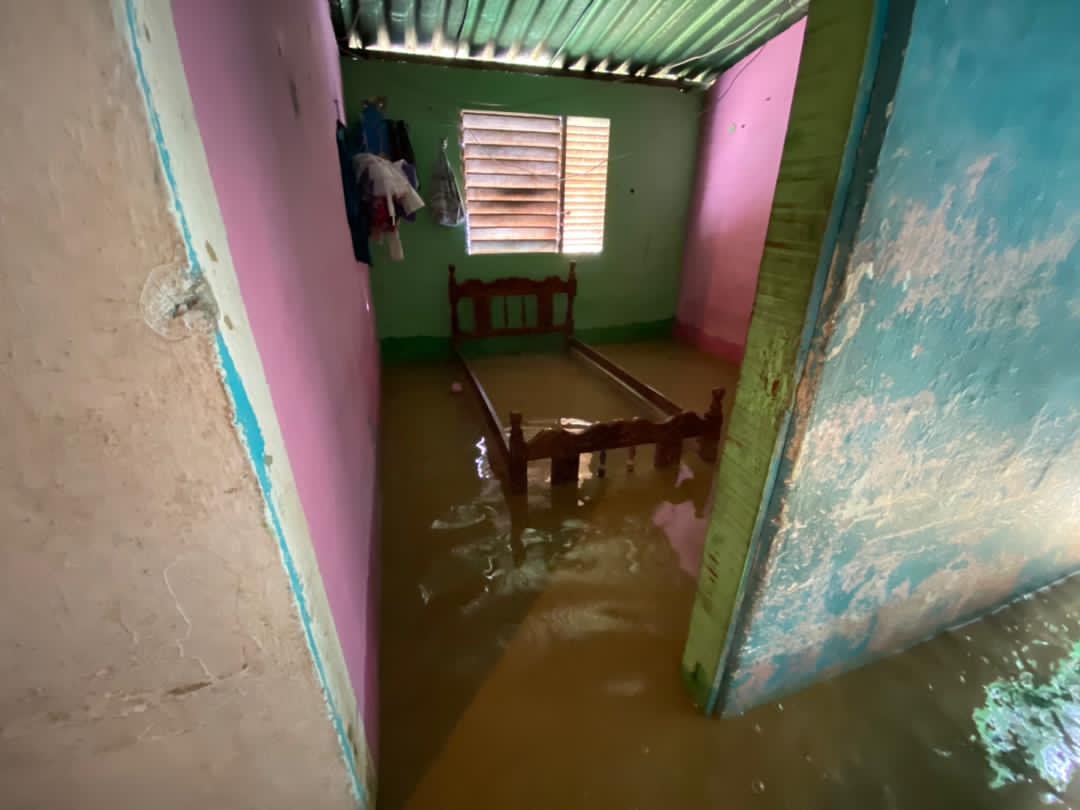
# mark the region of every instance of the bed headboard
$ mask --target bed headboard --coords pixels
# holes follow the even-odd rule
[[[554,275],[538,281],[514,276],[489,281],[471,280],[457,282],[455,265],[449,265],[449,300],[451,311],[451,328],[454,344],[466,339],[552,333],[564,333],[568,339],[574,330],[573,309],[576,292],[576,263],[571,262],[566,280]],[[472,302],[473,330],[462,330],[458,305],[463,298]],[[555,320],[555,297],[558,293],[567,295],[566,317],[557,324]],[[502,325],[496,326],[493,321],[493,309],[496,305],[501,307]],[[527,306],[525,301],[530,298],[536,299],[535,310]],[[512,306],[510,299],[520,299]],[[501,305],[494,303],[497,299],[501,299]]]

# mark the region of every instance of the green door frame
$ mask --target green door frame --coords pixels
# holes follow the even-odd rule
[[[877,71],[889,0],[811,0],[795,92],[759,277],[738,390],[716,477],[714,502],[682,666],[684,680],[695,702],[709,713],[724,711],[722,686],[738,635],[741,613],[752,593],[759,550],[757,541],[769,511],[773,487],[788,445],[789,429],[810,350],[810,344],[836,248]]]

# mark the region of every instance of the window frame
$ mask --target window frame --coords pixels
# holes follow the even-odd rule
[[[459,112],[459,134],[466,206],[466,255],[537,255],[594,256],[603,254],[607,221],[607,178],[610,161],[611,118],[595,116],[579,116],[468,109]],[[568,180],[573,179],[567,162],[570,151],[582,153],[569,162],[581,162],[591,149],[587,137],[589,128],[603,133],[603,156],[598,164],[601,174],[568,190]],[[556,174],[538,173],[537,177],[554,179],[555,199],[541,193],[552,186],[539,185],[534,189],[520,185],[518,178],[530,175],[528,171],[493,172],[488,164],[515,162],[534,164],[555,163]],[[557,143],[541,136],[554,134],[550,127],[541,126],[534,130],[482,126],[499,117],[514,120],[535,119],[557,125]],[[569,221],[568,192],[583,205],[600,202],[581,215],[582,222]],[[490,171],[470,171],[470,161],[477,162]],[[527,233],[514,234],[513,230],[541,232],[536,239],[529,239]],[[500,217],[516,217],[518,221],[504,225],[496,220]],[[572,249],[567,249],[567,228],[573,232]],[[544,155],[543,150],[556,150],[554,162]],[[535,211],[554,202],[554,212]],[[528,197],[532,191],[540,192],[532,206]],[[490,249],[477,249],[486,242],[501,246]],[[483,226],[476,225],[474,217],[488,219]],[[485,177],[487,184],[469,180],[473,177]],[[522,243],[523,249],[512,249],[513,243]],[[554,227],[547,227],[544,218],[550,218]],[[474,205],[492,210],[476,211]],[[498,132],[508,133],[502,138],[493,134]],[[534,154],[510,156],[514,152]],[[571,130],[579,134],[568,139]],[[551,247],[537,247],[549,242]]]

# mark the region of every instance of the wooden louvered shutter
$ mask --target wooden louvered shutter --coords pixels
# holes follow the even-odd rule
[[[603,247],[610,125],[609,119],[569,116],[565,121],[565,177],[563,203],[561,252],[569,254],[600,253]]]
[[[461,124],[466,186],[468,253],[473,254],[496,253],[556,253],[560,247],[561,199],[560,186],[563,154],[563,126],[561,117],[552,116],[463,111]]]

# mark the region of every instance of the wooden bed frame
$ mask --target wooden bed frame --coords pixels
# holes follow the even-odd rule
[[[605,356],[574,337],[573,307],[577,289],[576,264],[571,262],[566,280],[554,275],[541,280],[509,277],[486,282],[477,280],[457,282],[455,265],[449,265],[449,296],[453,350],[480,404],[492,439],[491,462],[512,496],[525,494],[527,487],[527,466],[529,461],[551,459],[551,485],[577,483],[580,453],[599,452],[602,475],[608,449],[629,448],[631,466],[638,445],[655,444],[654,467],[661,468],[675,466],[680,462],[683,439],[698,438],[701,458],[714,463],[723,424],[723,389],[713,389],[709,408],[702,416],[679,406]],[[575,353],[617,383],[657,408],[668,417],[658,421],[636,418],[594,423],[583,431],[560,428],[543,429],[529,440],[524,437],[522,412],[511,411],[509,431],[505,430],[484,388],[458,348],[464,340],[554,333],[563,335],[567,351]],[[461,326],[460,305],[463,300],[471,302],[473,326],[466,330]],[[561,322],[556,321],[556,295],[566,295],[566,312]],[[517,325],[512,325],[510,299],[520,299],[520,315]],[[501,301],[502,325],[495,325],[492,315],[497,301]],[[535,308],[527,306],[528,298],[535,300]]]

